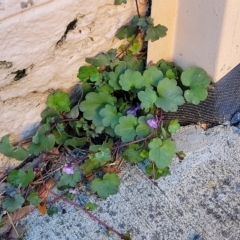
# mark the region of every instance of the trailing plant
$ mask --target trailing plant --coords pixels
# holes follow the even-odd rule
[[[14,191],[7,193],[3,201],[2,207],[9,212],[14,212],[28,202],[36,205],[45,200],[50,188],[47,184],[47,179],[55,177],[59,189],[68,193],[79,183],[90,182],[90,190],[104,198],[117,193],[120,181],[116,173],[120,170],[109,165],[117,159],[124,159],[132,163],[139,163],[149,158],[149,163],[146,167],[146,173],[156,179],[170,173],[169,167],[175,154],[185,156],[182,152],[178,153],[172,136],[180,127],[178,120],[174,119],[168,123],[164,121],[164,113],[177,111],[178,107],[186,103],[197,104],[206,99],[207,95],[206,87],[210,84],[210,79],[203,69],[191,67],[184,71],[173,63],[161,60],[155,63],[150,62],[146,66],[146,54],[142,47],[144,41],[155,41],[167,34],[167,27],[160,25],[155,26],[152,18],[143,16],[138,13],[129,24],[120,28],[116,35],[120,39],[126,39],[126,44],[93,57],[86,58],[87,64],[80,67],[77,75],[81,83],[81,95],[76,105],[72,106],[69,94],[58,90],[49,95],[47,99],[47,108],[41,114],[42,120],[39,128],[27,146],[20,143],[15,146],[10,145],[9,135],[4,136],[0,143],[0,152],[9,157],[15,158],[22,161],[31,155],[39,156],[41,163],[26,170],[16,169],[7,174],[6,181],[14,187]],[[65,162],[52,173],[50,169],[54,167],[53,157],[67,158]],[[76,147],[84,153],[78,157],[74,157],[68,152]],[[40,187],[36,190],[36,183],[46,186],[44,190]],[[115,0],[115,4],[127,3],[122,0]],[[96,205],[88,204],[88,209],[95,209]],[[50,211],[50,214],[56,213],[55,209]]]

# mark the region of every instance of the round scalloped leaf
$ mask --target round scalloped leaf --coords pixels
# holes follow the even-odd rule
[[[77,76],[80,80],[84,82],[88,80],[89,79],[93,82],[99,81],[100,79],[100,75],[97,69],[97,67],[93,66],[81,66],[79,69],[78,75]]]
[[[156,101],[155,104],[155,105],[163,110],[163,111],[168,112],[173,112],[177,111],[178,107],[179,106],[185,103],[183,96],[182,97],[183,93],[181,88],[177,86],[177,80],[165,78],[159,82],[157,88],[157,89],[159,96]]]
[[[99,196],[103,198],[107,198],[109,195],[113,195],[117,193],[118,192],[118,188],[120,184],[120,180],[116,174],[114,173],[106,173],[103,177],[103,179],[97,178],[93,180],[90,187],[91,191],[96,192]]]
[[[136,135],[136,127],[138,123],[137,118],[132,115],[128,114],[130,115],[120,117],[119,119],[119,123],[115,128],[115,133],[119,136],[121,136],[122,141],[125,142],[132,141]]]
[[[3,209],[4,209],[8,212],[14,212],[22,206],[25,200],[24,199],[20,194],[16,194],[13,198],[11,197],[5,197],[2,204]]]
[[[144,90],[146,91],[141,91],[138,93],[138,97],[141,102],[141,106],[142,110],[143,108],[147,110],[148,110],[148,109],[153,107],[153,105],[157,99],[157,97],[156,93],[152,88],[148,87]]]
[[[184,86],[190,87],[190,89],[185,91],[184,96],[187,102],[197,105],[198,104],[202,101],[206,99],[208,94],[206,88],[210,83],[211,81],[210,77],[208,77],[206,73],[203,69],[191,67],[182,72],[181,79],[181,80]]]
[[[168,127],[168,131],[171,133],[175,133],[180,127],[180,125],[177,119],[173,119],[175,120],[171,120]]]
[[[149,67],[148,68],[148,69],[144,71],[143,75],[144,81],[144,83],[146,87],[148,86],[152,86],[152,85],[156,87],[158,85],[159,81],[163,79],[163,75],[162,71],[161,71],[155,66],[151,66]]]
[[[151,26],[147,29],[146,34],[146,36],[144,40],[147,41],[151,40],[151,42],[153,42],[165,36],[166,36],[166,31],[167,33],[168,28],[162,25],[158,24],[157,26]]]
[[[47,99],[47,105],[51,108],[55,109],[62,112],[69,112],[70,110],[70,99],[68,94],[64,92],[59,91],[55,91],[55,92],[49,95]]]
[[[158,138],[153,138],[155,139],[152,139],[148,146],[150,150],[149,153],[149,158],[156,163],[157,167],[162,169],[170,165],[172,161],[173,156],[177,150],[174,142],[168,139],[162,141],[162,140]]]
[[[140,72],[139,71],[135,71],[130,69],[127,69],[120,77],[119,83],[121,86],[123,90],[128,91],[133,87],[136,87],[134,88],[138,89],[142,87],[143,87],[143,78]]]
[[[154,116],[150,114],[146,115],[148,116],[140,116],[138,119],[138,123],[139,123],[137,127],[136,126],[136,130],[137,136],[141,138],[146,137],[152,132],[152,128],[147,124],[147,120],[153,118],[154,118]]]

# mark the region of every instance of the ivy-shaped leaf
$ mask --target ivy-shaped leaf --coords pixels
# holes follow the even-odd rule
[[[171,133],[175,133],[180,127],[180,125],[177,119],[173,120],[171,120],[168,127],[168,131]]]
[[[83,113],[84,118],[88,120],[92,120],[94,125],[97,126],[102,126],[102,116],[98,113],[100,112],[102,108],[104,108],[106,104],[114,105],[115,101],[116,103],[116,98],[113,97],[103,92],[95,93],[96,92],[91,92],[86,95],[86,99],[80,103],[79,107],[80,109]]]
[[[111,154],[110,148],[107,147],[103,145],[91,145],[89,148],[90,151],[97,152],[93,155],[95,155],[95,159],[100,162],[106,162],[111,160],[112,159]]]
[[[156,166],[161,169],[162,169],[170,165],[172,161],[173,156],[177,150],[174,142],[168,139],[163,141],[159,138],[155,138],[151,140],[152,141],[148,144],[149,150],[150,148],[149,154],[149,158],[156,163]]]
[[[7,212],[11,212],[11,213],[16,211],[17,209],[21,208],[25,200],[24,199],[20,194],[16,194],[13,198],[11,197],[5,197],[2,204],[3,210],[4,208]]]
[[[157,89],[159,96],[157,99],[157,101],[155,103],[156,106],[162,109],[166,112],[173,112],[177,111],[178,107],[179,106],[185,103],[184,99],[182,95],[183,93],[181,88],[177,86],[177,84],[176,80],[171,80],[167,78],[164,78],[164,79],[160,81],[157,87]]]
[[[99,54],[95,57],[90,58],[86,58],[86,60],[85,61],[90,64],[95,65],[93,66],[100,67],[105,66],[110,64],[110,62],[115,60],[116,58],[116,50],[114,49],[109,50],[107,53],[101,53]]]
[[[92,66],[81,66],[79,69],[77,77],[83,82],[85,82],[90,79],[91,82],[96,82],[100,80],[100,74],[97,68],[98,67]]]
[[[117,108],[116,107],[109,104],[106,104],[104,108],[103,107],[99,113],[103,118],[102,121],[102,123],[104,127],[109,127],[110,125],[113,129],[119,122],[119,118],[123,115],[122,114],[117,112]]]
[[[80,168],[83,172],[84,174],[88,174],[93,172],[93,171],[101,166],[101,165],[107,163],[105,162],[101,162],[95,159],[88,159],[82,164],[81,164]]]
[[[151,66],[149,67],[148,68],[148,69],[144,71],[143,76],[144,80],[144,84],[147,88],[149,86],[153,86],[157,87],[157,86],[159,82],[159,81],[163,79],[163,73],[155,66]]]
[[[37,156],[40,152],[45,151],[49,151],[54,147],[55,143],[55,138],[53,134],[46,135],[46,133],[50,128],[50,127],[49,123],[45,123],[47,124],[42,125],[35,135],[33,136],[32,141],[29,146],[29,152]]]
[[[187,101],[188,102],[196,105],[200,103],[200,101],[202,101],[206,99],[208,94],[206,88],[210,83],[211,81],[210,77],[208,77],[206,73],[203,69],[191,67],[182,72],[181,79],[181,80],[184,86],[190,87],[190,90],[186,90],[184,94],[184,96]]]
[[[126,142],[131,141],[135,138],[136,134],[136,127],[138,123],[137,118],[132,115],[128,114],[130,115],[120,117],[119,119],[119,123],[115,128],[115,133],[119,136],[120,136],[123,142]]]
[[[141,108],[144,109],[149,110],[147,109],[152,108],[154,103],[156,102],[157,98],[156,92],[150,87],[148,87],[144,90],[146,91],[141,91],[138,93],[138,97],[141,102]]]
[[[123,154],[125,158],[129,161],[133,163],[138,163],[143,161],[144,159],[141,155],[142,150],[139,145],[140,144],[132,144],[128,146],[126,150],[125,150]]]
[[[64,146],[80,147],[84,146],[87,142],[88,138],[86,137],[79,138],[77,137],[72,137],[68,139],[64,142]]]
[[[147,29],[146,34],[145,41],[147,41],[151,40],[151,42],[153,42],[167,35],[166,34],[166,33],[168,29],[164,26],[159,24],[156,26],[151,26]]]
[[[135,35],[138,30],[138,26],[135,24],[131,24],[129,25],[120,27],[116,35],[117,38],[121,40],[127,38],[131,37],[131,36]]]
[[[147,124],[147,120],[153,118],[154,118],[154,116],[150,114],[146,115],[148,116],[142,116],[138,118],[138,126],[136,128],[136,132],[137,136],[141,138],[146,137],[152,132],[152,128]]]
[[[11,183],[13,186],[17,187],[21,184],[22,187],[26,187],[29,183],[33,181],[34,177],[34,173],[32,168],[29,168],[27,172],[27,173],[20,169],[21,170],[13,170],[9,173],[7,178],[7,182]]]
[[[75,186],[81,179],[81,174],[79,170],[75,170],[74,173],[75,174],[72,174],[62,173],[62,175],[60,179],[60,184],[63,186],[68,185],[72,187],[76,187]]]
[[[51,117],[55,119],[60,119],[61,117],[60,113],[58,113],[60,112],[52,108],[46,108],[41,114],[42,121],[41,122],[42,124],[46,123],[49,117]]]
[[[12,158],[14,158],[18,160],[24,160],[29,156],[29,152],[25,149],[21,147],[14,147],[10,145],[9,136],[10,135],[7,135],[3,137],[0,142],[0,152],[6,156]]]
[[[120,184],[120,180],[118,177],[115,173],[106,173],[103,177],[103,179],[97,178],[92,181],[90,188],[92,192],[96,193],[101,197],[103,198],[107,198],[109,195],[113,195],[117,193],[118,192],[118,188]]]
[[[120,77],[119,83],[124,91],[128,91],[133,87],[137,88],[138,89],[142,87],[143,87],[144,81],[143,83],[143,78],[140,72],[139,71],[135,71],[130,69],[127,69]]]
[[[127,0],[115,0],[114,4],[117,5],[121,5],[122,3],[126,4],[127,2]]]
[[[116,66],[115,70],[111,72],[109,72],[108,77],[109,75],[109,80],[108,82],[111,87],[113,87],[114,90],[120,90],[121,88],[121,86],[119,84],[119,76],[125,71],[127,67],[125,63],[123,64],[119,64],[121,65]]]
[[[38,195],[38,192],[32,192],[27,198],[27,199],[31,204],[36,205],[40,203],[41,201],[41,200]]]
[[[142,48],[142,41],[140,33],[139,35],[138,33],[137,37],[133,36],[127,39],[129,43],[131,43],[128,49],[128,54],[132,54],[135,55],[139,53],[140,53],[140,52]]]
[[[55,92],[49,95],[47,99],[47,104],[49,107],[62,112],[69,112],[70,110],[70,99],[68,94],[64,92],[59,91],[55,91]]]

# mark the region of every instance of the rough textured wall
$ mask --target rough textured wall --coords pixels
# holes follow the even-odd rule
[[[85,63],[84,59],[89,56],[93,56],[97,54],[119,46],[121,42],[114,37],[118,28],[128,22],[136,13],[135,0],[127,0],[128,3],[118,6],[114,6],[114,0],[90,0],[86,1],[80,0],[29,0],[21,2],[17,0],[0,0],[0,107],[1,111],[0,126],[0,139],[3,135],[12,134],[14,139],[19,139],[30,134],[37,125],[40,119],[40,113],[45,107],[46,98],[50,91],[54,89],[62,89],[67,91],[79,81],[76,77],[79,67]],[[144,1],[139,1],[143,12],[145,8]]]

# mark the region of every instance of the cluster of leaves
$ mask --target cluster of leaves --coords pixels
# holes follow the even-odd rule
[[[69,95],[61,91],[56,91],[49,95],[47,102],[48,108],[41,113],[42,120],[39,128],[28,147],[10,145],[9,135],[4,136],[0,143],[0,152],[10,157],[22,160],[33,154],[37,156],[43,153],[49,153],[56,146],[60,149],[73,148],[77,147],[86,149],[88,154],[79,160],[80,164],[76,164],[72,161],[60,171],[58,186],[61,190],[74,188],[76,184],[83,180],[91,181],[90,186],[91,191],[104,198],[117,193],[120,181],[117,175],[111,171],[99,176],[95,173],[101,171],[102,168],[115,160],[118,155],[133,163],[140,163],[146,159],[150,159],[150,164],[146,166],[146,173],[156,178],[169,174],[169,168],[173,157],[177,152],[175,144],[171,138],[172,134],[178,130],[180,126],[177,120],[173,120],[168,124],[163,121],[164,112],[174,112],[186,102],[196,104],[206,99],[207,95],[206,87],[210,83],[210,79],[203,69],[191,67],[184,71],[173,63],[161,60],[153,64],[145,65],[146,60],[142,51],[142,41],[154,41],[166,35],[167,28],[161,25],[154,26],[152,18],[135,16],[129,24],[120,28],[116,35],[120,39],[126,38],[130,43],[117,49],[113,49],[86,60],[89,65],[81,66],[77,75],[81,82],[81,95],[76,104],[72,106]],[[26,201],[36,205],[43,200],[37,191],[21,191],[25,194],[20,194],[20,189],[30,188],[31,183],[36,177],[36,169],[30,168],[26,171],[20,170],[13,170],[8,174],[7,181],[15,187],[14,193],[6,197],[3,202],[3,208],[9,212],[13,212],[20,208]],[[123,0],[115,0],[116,4],[127,3]],[[93,209],[97,207],[89,204],[86,208]],[[57,211],[53,209],[50,214]]]

